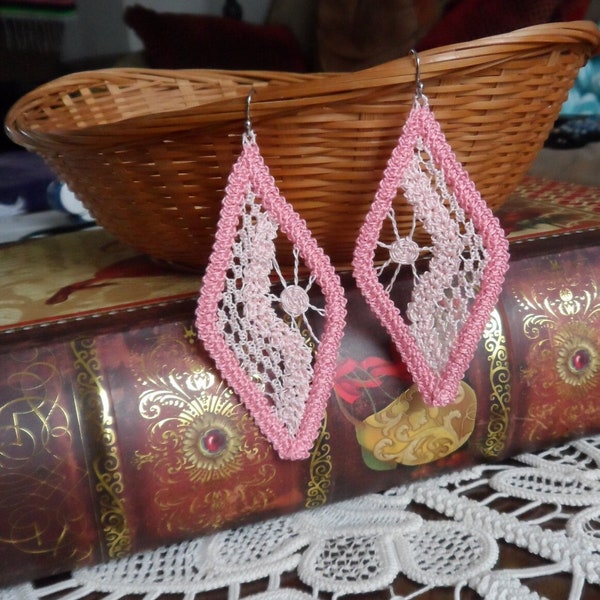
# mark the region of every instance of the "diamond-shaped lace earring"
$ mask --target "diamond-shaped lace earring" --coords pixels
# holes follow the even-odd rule
[[[440,407],[453,401],[501,290],[508,264],[508,244],[501,227],[449,145],[423,91],[418,53],[412,51],[416,64],[416,90],[414,102],[396,146],[391,155],[375,196],[357,239],[353,260],[354,277],[367,303],[391,336],[425,402]],[[412,274],[411,296],[405,307],[398,306],[390,293],[403,270]],[[399,231],[394,206],[396,201],[404,201],[412,207],[413,221],[411,231],[405,236]],[[423,244],[415,233],[419,226],[425,232]]]
[[[345,324],[345,297],[339,278],[326,255],[311,234],[305,222],[281,194],[261,155],[250,120],[251,91],[247,98],[246,130],[242,142],[242,150],[229,175],[210,258],[204,275],[196,312],[198,334],[223,377],[245,405],[263,434],[271,443],[282,459],[306,459],[319,432],[333,384],[337,356]],[[279,234],[291,241],[290,274],[286,275],[279,262],[276,241]]]

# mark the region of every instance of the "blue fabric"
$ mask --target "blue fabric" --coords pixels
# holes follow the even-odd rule
[[[567,100],[561,110],[561,116],[586,115],[600,115],[600,55],[593,58],[583,67],[580,70],[574,85],[571,89]]]
[[[33,212],[48,209],[48,185],[57,178],[39,155],[18,150],[0,153],[0,204],[6,208],[14,207],[14,212]]]

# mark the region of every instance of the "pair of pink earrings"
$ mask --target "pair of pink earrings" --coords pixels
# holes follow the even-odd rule
[[[223,376],[249,410],[264,435],[283,459],[306,459],[317,437],[333,384],[337,358],[345,324],[345,295],[336,271],[302,219],[281,194],[262,157],[249,119],[250,95],[242,151],[229,176],[211,256],[203,280],[196,312],[198,333]],[[359,234],[354,251],[353,275],[366,301],[390,335],[426,402],[440,407],[453,401],[500,292],[508,264],[508,245],[501,226],[454,155],[422,91],[419,56],[414,52],[417,68],[417,88],[414,103]],[[403,265],[413,270],[412,296],[403,313],[393,302],[390,291]],[[413,232],[403,237],[397,230],[393,203],[400,189],[413,210]],[[292,243],[293,279],[285,278],[276,258],[275,240],[280,231]],[[412,237],[418,222],[429,235],[432,244],[421,247]],[[388,220],[395,234],[391,243],[380,241],[382,228]],[[311,303],[310,289],[320,287],[323,306]],[[425,255],[429,256],[427,271],[419,273],[414,264]],[[375,264],[375,252],[382,247],[389,257],[381,264]],[[280,293],[274,293],[273,281],[279,282]]]

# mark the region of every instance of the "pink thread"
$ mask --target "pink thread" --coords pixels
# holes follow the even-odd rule
[[[354,276],[363,295],[373,311],[390,334],[426,402],[440,407],[453,401],[501,290],[508,264],[508,244],[501,227],[464,169],[456,159],[425,99],[423,104],[416,103],[409,115],[398,142],[392,153],[372,205],[359,234],[353,258]],[[406,200],[413,206],[416,217],[432,237],[432,257],[427,272],[418,277],[415,288],[417,296],[407,309],[408,325],[379,280],[374,264],[375,254],[382,225],[403,182],[412,194],[406,193]],[[436,318],[444,308],[451,312],[453,301],[462,302],[472,302],[442,365],[434,365],[427,355],[435,356],[422,344],[445,338]],[[459,293],[469,296],[468,279],[478,275],[474,263],[483,258],[462,260],[459,251],[463,244],[473,243],[478,238],[482,239],[487,256],[477,291],[473,298],[444,298],[442,292],[448,291],[448,282],[459,281]],[[449,218],[449,213],[440,203],[440,198],[425,175],[422,166],[414,167],[425,147],[439,166],[429,172],[442,194],[451,195],[451,190],[460,208],[471,220],[473,232],[468,221],[463,233]],[[410,328],[416,329],[428,339],[416,339]],[[438,305],[435,309],[426,300],[433,294]]]
[[[280,193],[261,155],[253,134],[244,137],[242,152],[232,169],[226,190],[213,248],[203,280],[196,312],[196,323],[199,335],[225,379],[248,408],[265,437],[270,440],[281,459],[303,459],[308,457],[320,427],[333,383],[336,361],[345,322],[345,299],[339,279],[328,258],[313,238],[305,223]],[[218,315],[228,271],[232,269],[239,269],[239,265],[232,265],[233,246],[238,230],[238,224],[249,192],[261,200],[261,205],[277,227],[293,244],[325,297],[325,319],[314,362],[308,396],[303,406],[281,406],[278,413],[265,397],[264,389],[242,367],[238,358],[226,341]],[[256,245],[256,254],[253,258],[257,272],[244,274],[244,286],[249,284],[247,274],[257,287],[246,295],[247,301],[254,306],[250,310],[264,310],[265,323],[271,322],[272,316],[264,299],[266,270],[272,267],[263,263],[272,255],[267,241],[266,246]],[[303,348],[299,348],[295,337],[281,330],[275,342],[283,346],[279,349],[284,361],[293,366],[303,352]],[[303,377],[295,375],[285,378],[284,387],[289,386],[289,393],[296,396]],[[297,421],[297,427],[291,429],[285,423]],[[301,360],[295,370],[307,369]],[[257,312],[252,318],[260,322],[262,315]],[[267,330],[259,335],[271,335]]]

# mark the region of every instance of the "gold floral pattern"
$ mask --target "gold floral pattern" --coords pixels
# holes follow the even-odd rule
[[[205,364],[197,359],[197,349],[185,335],[163,335],[157,339],[153,351],[140,356],[137,366],[139,394],[138,399],[138,415],[148,422],[145,447],[136,450],[134,462],[138,471],[149,472],[154,487],[152,501],[155,510],[160,513],[161,527],[171,532],[192,528],[196,530],[217,528],[263,509],[276,497],[272,485],[276,472],[271,456],[271,448],[261,436],[254,422],[231,390]]]
[[[548,438],[577,435],[579,430],[600,419],[600,411],[588,399],[590,394],[596,393],[600,388],[600,296],[598,283],[586,276],[585,264],[568,269],[564,268],[564,276],[560,285],[556,285],[556,266],[551,266],[554,276],[545,283],[542,277],[530,291],[517,297],[519,308],[523,316],[523,333],[532,342],[527,353],[523,376],[529,391],[528,413],[525,417],[524,434],[526,440],[538,442]]]
[[[240,469],[236,463],[235,458],[239,453],[242,441],[237,430],[233,425],[229,417],[216,413],[208,412],[185,426],[182,431],[183,440],[182,447],[186,462],[194,471],[190,473],[190,479],[193,481],[199,478],[200,480],[224,478],[232,475]]]
[[[597,341],[598,336],[582,323],[573,323],[565,326],[556,333],[555,338],[557,345],[557,358],[556,365],[559,376],[567,384],[573,386],[581,386],[584,393],[596,386],[594,379],[600,368],[600,359]]]

